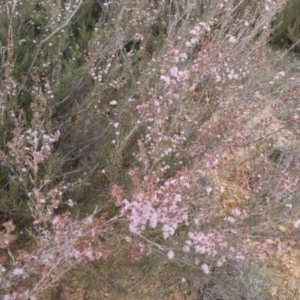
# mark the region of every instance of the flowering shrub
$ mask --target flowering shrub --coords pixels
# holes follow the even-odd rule
[[[31,246],[22,247],[17,241],[22,229],[13,211],[1,203],[0,210],[3,229],[0,233],[0,249],[7,249],[8,255],[0,257],[1,295],[6,299],[39,299],[53,287],[58,285],[65,274],[85,264],[114,254],[114,249],[107,248],[105,237],[115,236],[128,242],[131,254],[137,258],[158,252],[171,261],[179,261],[197,268],[208,278],[232,262],[266,259],[275,253],[293,251],[298,245],[297,231],[299,227],[299,172],[300,164],[298,136],[299,108],[296,79],[290,89],[285,87],[289,79],[286,71],[274,67],[267,44],[272,31],[271,22],[285,3],[280,0],[257,1],[251,7],[235,1],[209,2],[197,0],[189,1],[94,1],[69,0],[61,2],[7,1],[0,9],[0,100],[2,136],[0,140],[0,180],[6,188],[6,201],[13,202],[13,185],[19,190],[15,206],[26,207],[24,222]],[[294,110],[283,114],[292,104]]]
[[[21,250],[14,254],[10,254],[13,260],[12,269],[8,271],[3,265],[0,279],[4,291],[10,291],[18,287],[18,292],[14,292],[5,296],[9,299],[20,299],[33,296],[38,297],[42,291],[56,284],[63,274],[84,259],[93,260],[101,258],[104,254],[100,245],[95,241],[96,235],[100,234],[106,221],[104,215],[100,218],[96,218],[97,209],[88,217],[82,220],[73,220],[68,212],[57,214],[56,210],[63,204],[63,194],[70,188],[78,183],[66,184],[62,182],[54,185],[50,176],[41,174],[41,165],[46,163],[52,152],[52,144],[58,141],[60,135],[58,131],[53,134],[46,132],[47,125],[43,125],[43,110],[37,105],[32,105],[33,117],[31,123],[32,127],[26,131],[23,119],[24,115],[23,111],[19,111],[19,119],[15,118],[15,128],[13,132],[14,137],[7,144],[9,154],[1,153],[2,163],[10,167],[14,173],[9,180],[19,182],[27,194],[33,225],[30,231],[31,237],[35,239],[35,249],[30,251]],[[1,232],[1,248],[8,248],[16,237],[13,233],[15,227],[11,221],[3,224],[7,232]],[[73,200],[69,199],[65,203],[71,208],[74,204]],[[34,279],[33,284],[28,286],[28,278]],[[23,283],[27,282],[25,290]]]

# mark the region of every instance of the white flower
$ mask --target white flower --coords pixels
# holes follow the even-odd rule
[[[180,58],[183,62],[184,61],[188,58],[188,55],[185,53],[181,53],[183,54],[180,54]]]
[[[170,84],[170,78],[167,76],[161,75],[160,78],[162,80],[167,84]]]
[[[202,269],[205,274],[209,274],[210,272],[210,270],[207,264],[202,264],[201,269],[202,267]]]
[[[293,227],[297,229],[298,229],[300,224],[300,220],[295,221],[293,223]]]
[[[237,42],[237,39],[233,36],[229,35],[229,42],[234,44],[235,43]]]
[[[230,223],[235,223],[235,219],[232,217],[230,216],[226,218]]]
[[[208,187],[205,188],[206,190],[207,195],[210,195],[212,193],[213,189],[212,188],[208,186]]]
[[[191,32],[190,33],[194,35],[197,35],[198,32],[194,29],[193,29],[189,31]]]
[[[73,207],[75,205],[72,199],[68,199],[67,204],[69,207]]]
[[[238,208],[234,208],[236,209],[233,209],[231,213],[233,213],[231,214],[237,217],[241,216],[241,212]]]
[[[176,67],[172,67],[170,70],[170,75],[174,77],[177,77],[178,75],[178,68]]]
[[[117,105],[117,101],[116,100],[112,100],[112,102],[111,100],[109,104],[112,106],[116,106]]]
[[[127,236],[126,235],[125,240],[130,243],[131,242],[131,238]]]
[[[184,44],[188,47],[191,47],[191,43],[192,42],[188,41]]]
[[[6,272],[6,268],[4,267],[0,264],[0,270],[2,273]]]
[[[167,255],[169,259],[173,259],[174,257],[174,253],[171,249],[171,251],[169,251]]]
[[[25,274],[25,273],[24,269],[20,268],[17,268],[13,270],[12,274],[15,276],[21,276]]]
[[[216,82],[220,82],[221,80],[221,79],[220,75],[216,75],[216,79],[215,80]]]

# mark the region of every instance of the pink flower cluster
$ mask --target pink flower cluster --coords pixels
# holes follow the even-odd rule
[[[183,207],[184,202],[186,201],[188,196],[185,190],[190,188],[186,178],[183,176],[179,176],[162,182],[158,176],[155,173],[144,180],[135,180],[136,189],[132,196],[131,202],[124,198],[121,214],[126,216],[128,218],[130,231],[133,233],[139,234],[146,230],[147,224],[151,228],[155,228],[159,225],[161,225],[164,239],[166,239],[174,234],[179,225],[188,222],[188,211],[186,207]]]

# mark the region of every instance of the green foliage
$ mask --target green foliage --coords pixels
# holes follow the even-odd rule
[[[9,182],[9,177],[8,179],[9,173],[9,168],[5,166],[0,165],[0,186],[3,190],[4,189],[8,186]]]
[[[246,14],[245,13],[249,13],[249,11],[247,12],[245,11],[250,8],[252,11],[256,9],[257,7],[257,1],[253,0],[245,0],[239,1],[241,0],[235,0],[234,2],[235,12],[235,16],[239,18],[244,18],[242,17]]]
[[[5,112],[4,116],[0,117],[0,121],[2,118],[2,123],[0,123],[0,133],[1,131],[0,140],[0,149],[3,150],[6,144],[12,137],[12,133],[13,125],[11,120],[7,115]]]
[[[274,34],[270,43],[276,46],[283,47],[289,46],[297,43],[294,48],[295,51],[299,53],[300,49],[299,41],[300,35],[300,0],[289,0],[286,5],[284,9],[279,13],[277,15],[273,23],[275,30]]]
[[[0,216],[3,216],[0,220],[2,222],[11,219],[17,224],[21,224],[27,220],[31,219],[30,211],[28,205],[27,201],[28,199],[23,190],[20,184],[16,182],[8,182],[0,191],[1,194],[0,199]],[[2,171],[1,174],[2,176]]]
[[[96,24],[101,16],[102,10],[101,6],[95,1],[85,1],[85,2],[77,16],[75,21],[72,25],[70,29],[70,45],[73,46],[78,45],[81,52],[86,48],[94,30]]]

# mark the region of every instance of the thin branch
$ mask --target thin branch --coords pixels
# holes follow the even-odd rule
[[[51,34],[41,41],[40,45],[46,42],[47,41],[58,32],[68,25],[69,24],[71,20],[79,9],[83,2],[83,0],[80,0],[80,1],[77,6],[76,8],[66,21],[64,23],[51,33]]]

